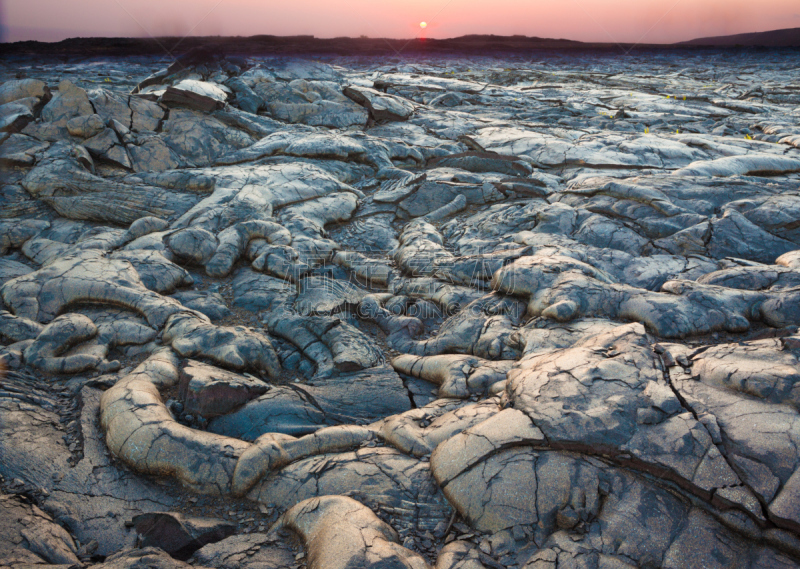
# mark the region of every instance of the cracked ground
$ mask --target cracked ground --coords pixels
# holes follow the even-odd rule
[[[16,56],[0,66],[0,567],[197,568],[599,568],[788,568],[800,565],[800,57],[791,51],[644,51],[625,56],[541,52],[534,55],[282,58],[225,56],[196,48],[174,61],[155,57],[37,59]]]

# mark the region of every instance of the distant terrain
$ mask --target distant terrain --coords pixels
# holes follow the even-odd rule
[[[572,40],[521,36],[470,35],[446,39],[399,39],[359,37],[319,38],[310,35],[288,36],[261,35],[246,37],[215,36],[205,37],[117,38],[72,38],[57,42],[28,41],[0,44],[0,55],[32,55],[36,54],[58,56],[81,55],[140,55],[159,54],[166,50],[179,54],[200,46],[230,53],[243,54],[304,55],[325,53],[339,55],[419,54],[461,54],[516,53],[536,50],[621,52],[672,49],[693,49],[711,47],[800,47],[800,28],[697,39],[675,44],[629,44],[581,42]]]
[[[752,46],[775,47],[800,47],[800,28],[791,28],[787,29],[713,37],[700,38],[681,43],[680,45],[705,46]]]

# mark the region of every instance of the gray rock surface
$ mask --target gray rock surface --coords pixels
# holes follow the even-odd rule
[[[723,54],[655,51],[647,57],[542,53],[534,57],[321,57],[224,56],[200,47],[169,63],[149,57],[30,64],[20,80],[9,63],[0,73],[0,567],[137,569],[520,568],[786,568],[800,566],[800,191],[798,56],[790,52],[740,50]]]
[[[72,538],[66,530],[53,522],[52,518],[37,507],[11,495],[0,495],[0,511],[4,520],[0,532],[0,552],[3,557],[1,566],[13,567],[27,565],[31,566],[49,564],[55,566],[71,566],[80,563],[77,554],[77,548]]]

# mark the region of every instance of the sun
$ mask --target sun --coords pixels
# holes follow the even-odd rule
[[[423,21],[424,22],[420,22],[419,27],[423,29],[427,27],[427,23]]]

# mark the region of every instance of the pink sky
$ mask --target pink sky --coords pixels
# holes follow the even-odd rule
[[[261,0],[0,0],[0,18],[5,29],[4,42],[31,39],[54,41],[74,36],[239,35],[272,34],[277,35],[312,34],[318,37],[358,36],[406,38],[420,35],[419,21],[428,21],[426,37],[443,38],[473,33],[516,34],[587,41],[668,43],[700,37],[796,27],[800,27],[800,0],[608,0],[291,0],[287,1]]]

